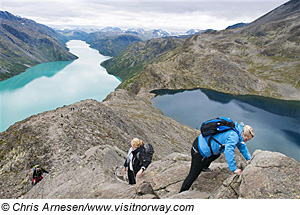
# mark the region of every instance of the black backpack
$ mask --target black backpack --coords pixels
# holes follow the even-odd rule
[[[224,149],[224,147],[220,142],[216,140],[213,136],[220,133],[225,132],[229,130],[234,130],[236,133],[235,125],[233,121],[229,118],[223,117],[219,117],[217,118],[211,119],[206,121],[201,124],[200,129],[201,133],[203,137],[209,137],[207,142],[211,152],[211,155],[214,155],[211,146],[211,141],[212,139],[215,141],[221,146],[219,152],[223,149]]]
[[[154,149],[152,145],[153,144],[145,144],[144,146],[146,154],[151,158],[151,161],[154,153]]]
[[[145,144],[144,147],[143,145],[144,151],[146,155],[150,160],[151,162],[152,160],[152,158],[154,153],[154,149],[152,145],[153,144]],[[138,151],[137,157],[140,161],[141,160],[140,157],[140,155]]]

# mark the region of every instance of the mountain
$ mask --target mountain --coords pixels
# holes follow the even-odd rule
[[[90,29],[66,29],[62,30],[56,30],[56,32],[57,32],[61,35],[69,40],[81,40],[85,41],[89,36]]]
[[[25,71],[29,67],[45,62],[56,61],[62,61],[73,60],[77,58],[74,54],[69,53],[65,45],[66,39],[52,29],[44,25],[39,24],[31,20],[15,16],[8,12],[0,11],[0,66],[0,80],[3,80]]]
[[[146,41],[152,39],[154,39],[164,37],[171,36],[175,34],[176,35],[177,35],[176,33],[172,33],[161,29],[145,30],[141,28],[137,28],[137,29],[132,28],[125,31],[125,33],[132,34],[138,36],[141,40]]]
[[[117,27],[106,27],[104,28],[98,31],[101,32],[123,32],[123,30]]]
[[[166,31],[160,29],[156,29],[154,30],[153,30],[152,34],[154,38],[156,38],[168,36],[171,34]]]
[[[172,33],[159,29],[154,30],[146,31],[140,28],[138,29],[129,29],[123,32],[118,31],[120,30],[112,31],[101,31],[90,33],[86,40],[91,46],[93,48],[97,49],[102,54],[110,56],[117,56],[123,53],[129,45],[133,45],[133,47],[128,49],[135,49],[136,45],[133,44],[135,43],[142,41],[147,41],[153,39],[174,37],[178,37],[178,34]],[[146,43],[153,45],[153,49],[160,49],[153,44],[158,44],[155,42]],[[163,45],[163,53],[168,48]],[[148,54],[147,52],[146,55],[152,55],[151,50]]]
[[[135,46],[136,51],[130,52],[131,47],[116,59],[111,59],[103,64],[111,74],[116,74],[116,66],[122,69],[123,74],[118,73],[118,76],[125,77],[120,87],[137,93],[147,93],[154,89],[183,89],[204,88],[213,89],[222,92],[236,94],[251,94],[283,99],[299,100],[299,85],[300,48],[299,44],[300,38],[300,2],[295,0],[291,0],[244,27],[218,31],[211,30],[204,33],[195,35],[186,39],[174,49],[164,52],[157,58],[148,60],[146,51],[160,52],[156,48],[152,48],[150,42],[139,43],[139,46]],[[134,67],[131,62],[135,62]],[[161,43],[166,42],[162,39]],[[125,59],[131,59],[127,62]]]
[[[15,124],[4,132],[0,133],[0,198],[42,199],[107,198],[138,199],[169,198],[174,199],[182,198],[207,199],[268,198],[299,199],[300,192],[299,185],[300,163],[279,153],[258,150],[254,152],[250,165],[246,165],[245,161],[237,151],[235,154],[237,165],[245,170],[240,176],[234,174],[230,171],[223,155],[210,166],[213,172],[202,172],[189,191],[178,194],[180,187],[188,173],[190,165],[190,147],[194,139],[199,135],[199,131],[183,125],[163,115],[161,111],[151,105],[151,101],[124,90],[117,90],[112,93],[101,103],[94,100],[86,100],[39,114],[35,115]],[[144,175],[134,187],[126,182],[126,175],[120,174],[131,142],[135,136],[147,143],[151,143],[155,150],[153,161],[146,170]],[[39,164],[49,171],[41,182],[35,186],[31,188],[32,166]]]
[[[238,24],[231,25],[226,28],[227,29],[231,29],[243,27],[249,24],[247,23],[236,23]]]
[[[185,32],[186,35],[193,35],[201,33],[203,33],[207,30],[193,29],[191,29]]]
[[[125,33],[131,33],[139,35],[143,35],[146,31],[142,28],[133,28],[125,30]]]
[[[149,40],[145,42],[140,42],[130,45],[125,52],[108,61],[103,62],[101,65],[107,68],[109,68],[109,72],[119,77],[126,82],[121,82],[121,88],[125,84],[131,85],[132,78],[142,72],[145,66],[152,63],[157,61],[159,59],[167,52],[173,51],[183,43],[183,39],[173,38],[159,38],[155,39]],[[138,89],[136,89],[135,92],[138,92]],[[134,86],[131,87],[134,88]]]
[[[141,41],[141,40],[138,36],[127,34],[117,34],[119,33],[108,34],[105,32],[94,32],[96,33],[91,33],[86,41],[89,43],[91,48],[94,48],[98,50],[101,54],[109,56],[115,56],[123,52],[127,47],[129,45],[133,43]]]
[[[205,32],[206,30],[195,29],[191,29],[185,32],[171,32],[160,29],[155,29],[146,31],[143,29],[139,28],[137,29],[129,29],[126,31],[125,32],[134,34],[138,36],[143,40],[145,41],[147,40],[165,37],[176,37],[180,38],[189,36]]]

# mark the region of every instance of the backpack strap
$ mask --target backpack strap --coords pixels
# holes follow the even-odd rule
[[[140,158],[140,152],[138,152],[137,154],[137,158],[140,162],[141,161]]]
[[[214,155],[211,145],[211,141],[213,137],[212,135],[211,135],[208,140],[208,142],[207,142],[211,152],[211,156]],[[219,143],[218,140],[217,143]],[[214,139],[215,141],[215,138]]]
[[[211,135],[208,140],[207,142],[211,152],[211,156],[214,155],[211,145],[211,140],[213,140],[219,144],[220,145],[220,149],[219,149],[218,153],[222,151],[221,150],[225,148],[225,146],[221,144],[218,140],[213,137],[215,135]],[[221,133],[231,130],[236,131],[232,128],[225,130],[221,132],[219,133]]]
[[[140,150],[137,154],[137,158],[140,162],[141,164],[143,162],[143,158],[142,160],[140,156],[141,151]],[[143,146],[142,152],[146,155],[145,149],[143,145],[142,148]]]

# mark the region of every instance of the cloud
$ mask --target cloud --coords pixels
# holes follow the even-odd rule
[[[205,0],[190,0],[187,2],[180,0],[126,0],[63,0],[2,0],[1,10],[6,10],[16,15],[35,20],[35,21],[49,26],[58,28],[73,27],[95,27],[102,28],[108,26],[114,26],[124,28],[124,29],[141,27],[147,29],[161,28],[166,30],[177,31],[185,31],[192,28],[203,29],[212,28],[218,30],[223,29],[230,25],[240,22],[250,22],[258,18],[286,1],[282,0],[248,0],[244,1],[232,0],[218,0],[217,2]]]

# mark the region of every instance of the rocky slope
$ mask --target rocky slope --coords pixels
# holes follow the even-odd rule
[[[182,89],[205,88],[235,94],[252,94],[283,99],[299,100],[299,68],[300,50],[299,46],[300,38],[300,2],[296,0],[291,0],[250,24],[241,28],[225,30],[219,32],[211,31],[193,36],[187,39],[175,49],[168,51],[151,61],[146,58],[147,54],[143,52],[146,49],[151,50],[151,45],[144,44],[134,49],[139,51],[130,53],[131,46],[121,57],[109,60],[119,65],[119,68],[123,68],[124,76],[128,74],[135,74],[135,77],[129,76],[124,82],[121,87],[134,92],[143,94],[148,92],[153,89],[165,88],[166,89]],[[115,74],[116,70],[112,64],[104,64],[109,72]],[[134,67],[130,66],[134,63],[138,63]],[[145,58],[142,62],[138,60]],[[129,62],[124,59],[130,59]]]
[[[236,152],[237,165],[245,169],[240,177],[231,173],[223,156],[222,156],[210,166],[215,171],[202,173],[189,191],[178,194],[181,185],[189,170],[190,160],[190,144],[198,134],[198,131],[180,124],[173,120],[164,116],[161,111],[153,107],[149,101],[123,90],[117,90],[108,96],[105,101],[101,103],[94,100],[86,100],[51,111],[36,115],[17,123],[4,132],[0,134],[0,198],[7,198],[150,198],[293,198],[300,198],[300,163],[279,153],[271,152],[256,151],[253,156],[250,165],[246,166],[243,158]],[[147,143],[151,143],[155,148],[155,155],[152,163],[146,171],[144,176],[133,186],[127,184],[125,176],[120,173],[131,141],[133,137],[141,138]],[[43,181],[31,189],[30,181],[32,173],[32,166],[38,163],[51,172],[44,177]]]
[[[190,143],[197,135],[197,131],[178,123],[170,118],[164,117],[161,111],[151,106],[150,102],[125,91],[116,91],[109,96],[107,100],[102,103],[92,100],[87,100],[40,114],[33,116],[15,124],[0,135],[0,197],[13,198],[18,197],[27,192],[30,187],[29,182],[33,165],[39,163],[51,171],[51,177],[61,173],[70,180],[76,172],[85,169],[92,172],[95,167],[101,175],[110,174],[111,169],[118,165],[123,165],[126,152],[129,148],[131,139],[135,137],[142,138],[145,142],[154,144],[156,150],[154,160],[157,160],[173,152],[188,152]],[[96,155],[104,153],[103,150],[113,151],[113,156],[104,155],[108,160],[93,160]],[[97,180],[93,180],[91,186],[98,182]],[[81,180],[82,176],[74,180]],[[56,181],[63,184],[63,180]],[[89,173],[87,177],[92,180]],[[75,171],[67,174],[68,171]]]
[[[65,39],[62,37],[52,29],[46,26],[37,23],[31,20],[12,15],[12,13],[0,11],[0,81],[8,78],[25,71],[29,67],[45,62],[75,60],[77,57],[70,53],[65,46]]]
[[[80,167],[46,176],[45,180],[32,189],[25,195],[21,198],[121,198],[125,199],[130,198],[146,199],[144,198],[195,199],[235,199],[239,198],[250,199],[300,199],[300,188],[299,175],[300,165],[294,160],[279,153],[256,151],[254,154],[250,165],[246,166],[242,174],[238,175],[232,174],[228,168],[227,164],[221,160],[214,162],[211,166],[212,172],[202,172],[189,191],[178,193],[183,182],[189,170],[190,160],[190,156],[179,153],[173,153],[158,161],[154,161],[149,167],[142,178],[133,186],[126,184],[126,178],[120,172],[119,162],[123,161],[120,157],[121,151],[116,147],[105,147],[97,146],[86,152],[87,156],[82,161],[84,164]]]

